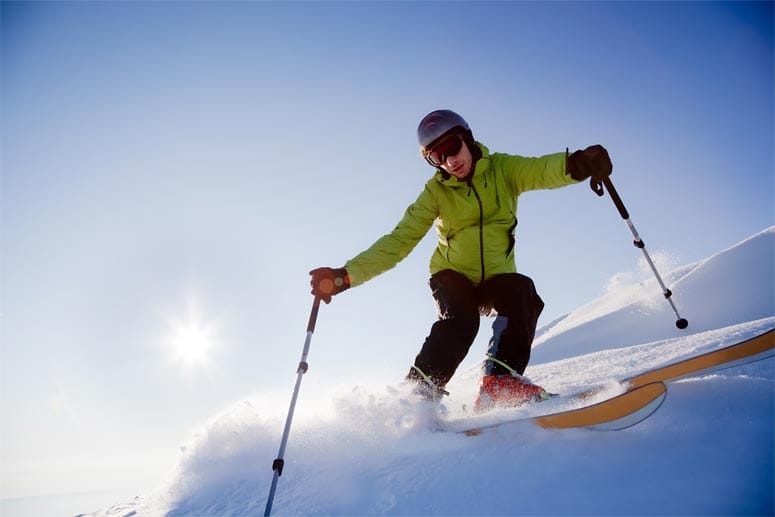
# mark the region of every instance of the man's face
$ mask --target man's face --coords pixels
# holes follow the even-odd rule
[[[472,170],[473,159],[469,149],[463,140],[462,135],[456,134],[446,138],[433,147],[430,154],[433,164],[441,168],[451,175],[461,180],[466,178]]]
[[[455,155],[447,157],[445,161],[441,166],[443,169],[451,175],[461,180],[465,179],[470,174],[472,167],[472,156],[467,146],[464,142],[460,151]]]

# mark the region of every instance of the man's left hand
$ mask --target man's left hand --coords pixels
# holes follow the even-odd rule
[[[574,180],[581,181],[590,177],[596,182],[601,182],[612,173],[612,163],[606,149],[600,145],[592,145],[583,150],[578,150],[567,157],[566,171]]]

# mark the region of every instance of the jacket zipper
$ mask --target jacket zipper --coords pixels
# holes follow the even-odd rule
[[[477,191],[472,182],[469,182],[469,185],[475,196],[477,200],[479,208],[479,234],[480,254],[481,274],[480,285],[485,279],[485,265],[484,254],[483,221],[483,205],[480,197]]]

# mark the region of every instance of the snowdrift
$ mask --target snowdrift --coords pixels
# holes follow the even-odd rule
[[[774,360],[766,360],[670,384],[667,401],[653,417],[628,430],[613,432],[529,430],[518,435],[496,432],[476,437],[430,431],[427,409],[411,401],[400,385],[343,387],[334,393],[318,394],[302,391],[274,504],[274,514],[509,515],[774,514]],[[680,312],[690,321],[688,330],[675,330],[674,317],[656,285],[630,280],[631,275],[617,275],[615,290],[540,329],[528,376],[561,395],[599,385],[616,392],[619,379],[683,358],[725,346],[775,327],[775,226],[705,260],[674,269],[664,276]],[[288,402],[256,398],[239,402],[213,418],[182,446],[179,462],[167,483],[157,492],[115,505],[92,515],[250,515],[263,514]],[[472,400],[479,372],[474,369],[459,373],[449,386],[448,421],[469,417],[465,407]],[[541,404],[478,417],[494,420],[541,413]]]
[[[663,280],[673,293],[673,300],[682,316],[689,320],[689,328],[683,331],[670,324],[676,319],[644,260],[638,273],[620,273],[611,279],[608,294],[539,329],[534,344],[532,363],[552,361],[566,357],[601,350],[625,347],[699,332],[772,316],[775,312],[775,227],[771,227],[726,250],[699,262],[678,268],[665,274]],[[660,272],[671,260],[662,253],[654,257]],[[634,281],[639,276],[645,277],[644,281]]]

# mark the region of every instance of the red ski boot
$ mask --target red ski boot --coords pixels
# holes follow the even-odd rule
[[[527,403],[545,400],[551,397],[543,388],[532,383],[528,378],[515,374],[508,374],[504,375],[484,375],[479,392],[474,404],[474,411],[480,412],[499,407],[514,407]]]

